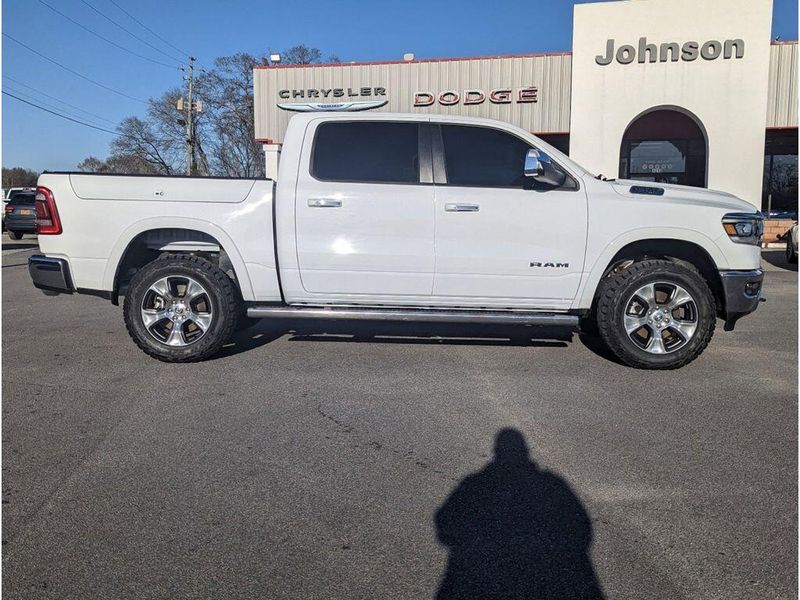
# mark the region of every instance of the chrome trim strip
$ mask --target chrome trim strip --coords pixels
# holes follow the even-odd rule
[[[418,322],[483,323],[508,323],[530,325],[568,326],[577,327],[579,323],[579,316],[555,313],[499,311],[421,309],[405,309],[399,308],[385,309],[363,308],[335,308],[276,306],[254,306],[247,309],[247,316],[255,318],[297,318],[353,320],[376,320]]]

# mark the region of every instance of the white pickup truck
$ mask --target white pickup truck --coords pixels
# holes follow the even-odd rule
[[[605,179],[587,172],[562,153],[522,129],[492,120],[406,114],[318,113],[293,116],[285,138],[277,180],[44,173],[38,181],[37,211],[40,254],[31,258],[28,266],[35,286],[49,293],[84,293],[103,296],[115,303],[124,295],[124,318],[130,335],[144,352],[163,361],[196,361],[213,355],[248,318],[304,318],[508,323],[591,327],[620,360],[633,367],[659,369],[679,368],[696,358],[710,342],[718,316],[730,331],[738,318],[755,310],[761,298],[763,273],[760,264],[761,215],[748,203],[729,194],[684,186]]]

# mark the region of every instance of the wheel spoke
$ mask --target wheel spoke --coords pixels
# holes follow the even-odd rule
[[[171,289],[169,285],[168,278],[162,278],[154,283],[149,289],[155,293],[160,296],[166,301],[171,301],[173,297],[172,294]]]
[[[186,344],[184,339],[182,330],[182,326],[178,324],[173,324],[173,328],[171,330],[169,335],[166,340],[166,344],[172,346],[181,346]]]
[[[672,311],[685,304],[694,300],[689,293],[681,287],[676,286],[668,302],[667,306],[670,311]]]
[[[183,298],[189,302],[200,296],[205,294],[204,288],[199,284],[193,280],[189,279],[185,289]]]
[[[207,330],[211,323],[212,318],[211,314],[204,314],[192,313],[187,322],[192,322],[196,324],[199,329],[203,332]]]
[[[166,310],[144,309],[141,311],[143,323],[147,329],[149,329],[156,324],[161,321],[168,318]]]
[[[644,300],[647,305],[649,309],[656,308],[657,305],[656,300],[656,294],[655,283],[651,283],[639,289],[635,294],[635,295]]]
[[[691,339],[695,332],[697,327],[697,323],[691,321],[673,320],[667,328],[668,329],[674,331],[686,342]]]
[[[651,336],[645,349],[649,352],[656,354],[662,354],[666,352],[666,350],[663,339],[661,331],[653,329],[651,329]]]
[[[627,313],[624,317],[624,326],[626,331],[629,335],[647,325],[647,317],[642,317],[635,315],[627,315]]]

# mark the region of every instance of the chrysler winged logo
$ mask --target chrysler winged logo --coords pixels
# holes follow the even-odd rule
[[[297,103],[278,103],[277,106],[283,110],[301,112],[307,112],[346,111],[350,112],[367,110],[381,107],[387,104],[388,100],[382,100],[358,101],[336,102],[319,102]]]

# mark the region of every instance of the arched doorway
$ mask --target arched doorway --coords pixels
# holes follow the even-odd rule
[[[684,112],[672,109],[658,109],[645,113],[633,120],[626,130],[622,142],[620,155],[619,176],[623,178],[664,183],[671,183],[702,187],[706,187],[707,141],[703,131],[696,120]]]

